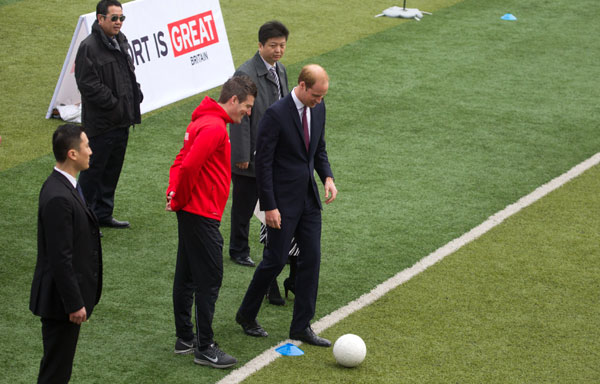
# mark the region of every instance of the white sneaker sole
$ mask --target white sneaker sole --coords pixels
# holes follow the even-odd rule
[[[194,349],[192,348],[191,348],[187,350],[174,350],[174,353],[178,355],[188,355],[193,353]]]
[[[195,364],[206,366],[210,366],[214,368],[222,369],[231,367],[237,363],[237,361],[227,364],[217,364],[206,360],[195,358],[194,361]]]

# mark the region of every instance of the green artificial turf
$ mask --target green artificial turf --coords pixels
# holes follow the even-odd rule
[[[79,16],[94,11],[98,0],[85,0],[73,2],[54,0],[0,0],[0,46],[2,50],[0,57],[0,103],[4,111],[0,124],[0,136],[4,137],[0,150],[0,171],[51,152],[48,143],[52,133],[60,121],[44,119],[52,97]],[[356,0],[346,1],[342,8],[336,0],[298,2],[281,7],[279,2],[249,1],[223,1],[221,6],[234,61],[236,68],[257,51],[257,32],[260,25],[271,19],[281,19],[291,30],[286,55],[282,62],[287,65],[331,50],[358,39],[397,25],[402,20],[372,17],[390,5],[384,0],[365,2]],[[460,0],[425,0],[425,4],[432,10],[451,5]],[[201,96],[191,98],[197,105]],[[320,17],[314,17],[317,10]]]
[[[600,220],[597,213],[600,208],[600,169],[596,167],[519,213],[418,276],[395,289],[373,304],[350,316],[322,333],[333,341],[343,334],[352,333],[360,335],[367,345],[367,357],[359,367],[349,369],[337,365],[331,349],[302,345],[305,355],[298,357],[283,357],[243,382],[249,383],[597,383],[600,379],[600,342],[598,294],[600,271]]]
[[[419,3],[418,8],[435,11],[420,22],[372,17],[391,4],[347,2],[343,5],[332,1],[295,4],[283,18],[275,14],[271,2],[221,2],[236,65],[254,53],[256,28],[264,21],[278,16],[293,31],[284,61],[293,80],[304,62],[318,62],[327,69],[332,79],[326,101],[328,112],[327,145],[339,193],[337,201],[326,207],[323,216],[323,257],[316,320],[342,306],[479,223],[492,214],[598,151],[598,74],[598,6],[591,0],[575,4],[562,0],[550,3],[511,1],[503,3],[470,0],[442,9],[443,1]],[[170,165],[181,144],[190,113],[202,98],[202,94],[145,115],[142,124],[133,131],[116,198],[115,217],[132,221],[131,230],[104,230],[104,289],[101,302],[82,331],[72,381],[89,383],[124,382],[215,382],[227,372],[194,366],[190,357],[175,356],[171,296],[177,235],[174,215],[164,212],[164,194]],[[0,332],[2,380],[10,383],[35,381],[41,355],[40,323],[27,309],[30,283],[35,262],[37,193],[53,165],[48,137],[60,122],[43,120],[78,15],[91,11],[95,2],[23,1],[0,6],[0,23],[3,51],[0,61],[1,100],[8,107],[0,123],[0,256]],[[254,270],[231,263],[225,251],[225,275],[214,320],[216,340],[243,363],[286,338],[293,305],[281,308],[265,305],[258,318],[271,335],[266,339],[247,338],[232,320]],[[29,27],[28,38],[37,41],[39,62],[20,46],[26,37],[22,29],[8,28],[19,20]],[[229,205],[221,226],[227,250],[229,233]],[[257,235],[251,238],[252,258],[261,260]],[[426,371],[435,362],[423,356],[414,370]],[[417,324],[422,319],[414,309],[402,314]],[[516,22],[500,21],[500,16],[509,11],[520,19]],[[478,366],[474,364],[472,375],[477,383]],[[322,17],[314,17],[316,7],[323,10]],[[517,368],[532,371],[529,362]],[[442,322],[443,317],[432,316],[429,321]],[[440,346],[452,355],[451,344]],[[255,220],[250,231],[258,234]],[[464,314],[477,319],[478,313]]]

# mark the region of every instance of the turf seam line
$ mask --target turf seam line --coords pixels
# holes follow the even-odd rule
[[[536,189],[516,202],[509,205],[463,235],[451,241],[417,262],[413,266],[402,271],[377,286],[372,290],[344,306],[325,316],[312,325],[314,331],[318,334],[342,320],[351,314],[374,302],[393,289],[406,282],[417,275],[467,244],[478,238],[511,216],[555,190],[594,166],[600,163],[600,152],[575,166],[568,171]],[[216,384],[228,384],[239,383],[255,372],[266,366],[281,356],[275,349],[293,340],[285,340],[254,358],[243,366],[233,371]]]

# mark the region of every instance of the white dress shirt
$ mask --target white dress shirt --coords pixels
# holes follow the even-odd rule
[[[291,94],[299,114],[300,120],[302,123],[302,119],[303,109],[306,108],[306,115],[308,127],[309,139],[310,141],[311,135],[311,112],[310,108],[307,108],[297,97],[294,91],[295,91],[296,87],[292,90]]]
[[[66,177],[73,186],[73,188],[76,188],[77,183],[77,179],[68,173],[60,169],[55,166],[54,169]]]

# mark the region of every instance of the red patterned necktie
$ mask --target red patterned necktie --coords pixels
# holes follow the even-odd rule
[[[305,106],[303,110],[302,119],[302,123],[303,127],[304,135],[306,149],[308,152],[309,146],[309,131],[306,112],[308,107]]]

